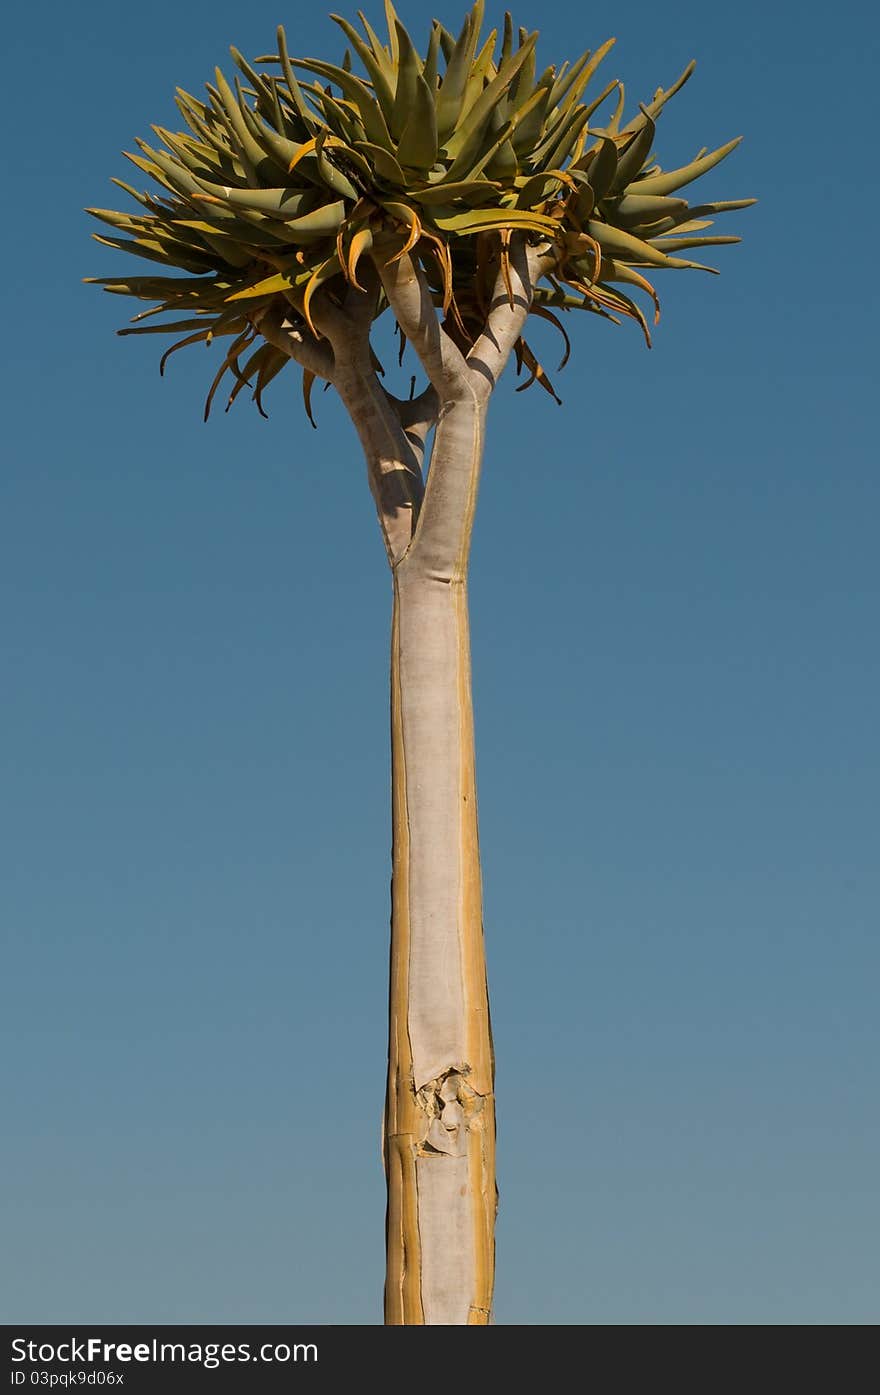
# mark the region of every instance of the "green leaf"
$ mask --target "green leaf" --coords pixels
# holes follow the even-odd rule
[[[133,241],[121,238],[108,238],[98,234],[92,234],[94,240],[101,244],[163,264],[176,266],[184,270],[198,273],[216,265],[216,256],[206,251],[200,252],[188,246],[175,250],[157,240],[138,239]]]
[[[440,47],[447,65],[450,61],[455,48],[455,37],[438,21],[434,20],[433,23],[437,26],[440,36]]]
[[[614,141],[607,137],[601,137],[599,146],[595,148],[595,152],[587,152],[577,163],[576,168],[584,170],[587,174],[597,202],[605,198],[612,186],[617,166],[617,148]]]
[[[413,99],[409,115],[401,136],[397,157],[400,164],[421,171],[431,170],[436,160],[438,141],[434,97],[423,77],[419,74],[416,78]]]
[[[497,71],[492,60],[497,37],[497,30],[492,29],[482,48],[476,55],[468,75],[459,115],[459,123],[465,118],[482,92],[485,84],[496,76]]]
[[[251,299],[282,292],[293,288],[299,281],[303,282],[308,278],[303,276],[302,271],[286,273],[278,273],[263,279],[227,297],[227,301],[231,303]]]
[[[361,37],[348,21],[337,15],[331,14],[330,18],[341,27],[363,63],[373,84],[376,97],[386,123],[390,123],[394,106],[394,93],[389,80],[389,66],[387,62],[382,63],[371,48]],[[361,19],[366,29],[370,32],[365,20],[361,14]],[[380,48],[376,39],[376,46]]]
[[[211,148],[200,142],[179,133],[175,134],[158,125],[153,125],[151,129],[185,168],[197,173],[204,169],[206,158],[210,159],[214,153]]]
[[[499,192],[501,186],[486,179],[476,179],[451,183],[443,182],[420,190],[410,189],[410,196],[416,203],[427,206],[438,205],[449,205],[459,199],[468,202],[472,201],[476,204],[485,203]]]
[[[282,26],[278,26],[277,35],[280,61],[290,97],[296,111],[311,136],[316,124],[315,118],[304,99],[294,74],[287,47],[285,32]]]
[[[406,188],[408,182],[406,177],[395,157],[382,147],[368,142],[357,142],[356,148],[373,166],[378,177],[386,182]]]
[[[446,153],[453,161],[453,167],[460,166],[455,176],[450,168],[449,177],[460,177],[467,173],[466,164],[478,146],[481,134],[494,106],[510,86],[513,79],[537,42],[537,33],[533,33],[522,48],[503,65],[496,76],[486,87],[465,118],[445,144]]]
[[[614,207],[613,220],[627,226],[649,225],[667,217],[682,214],[688,210],[687,201],[663,196],[641,195],[632,194],[623,196]]]
[[[433,97],[437,85],[441,27],[435,20],[432,25],[432,29],[424,64],[422,75]]]
[[[335,235],[345,218],[345,202],[339,201],[328,203],[299,216],[288,216],[297,205],[297,201],[291,200],[290,206],[280,203],[276,211],[266,205],[258,211],[252,209],[244,202],[234,205],[242,218],[254,218],[256,228],[273,234],[275,239],[287,242],[309,242],[317,238]],[[215,204],[205,201],[202,205],[208,212],[209,217],[220,216],[221,211]],[[277,191],[247,191],[257,197],[262,192],[276,192]]]
[[[235,64],[246,78],[252,83],[258,94],[263,96],[271,107],[272,93],[267,77],[258,73],[247,61],[235,46],[230,46],[230,54]]]
[[[655,239],[651,239],[652,244],[665,252],[681,251],[689,248],[716,245],[724,245],[740,243],[742,239],[738,236],[714,235],[716,236],[706,236]]]
[[[512,172],[510,178],[514,178],[519,166],[516,156],[518,145],[517,134],[522,123],[529,120],[532,113],[546,102],[546,89],[538,88],[510,114],[509,120],[499,128],[495,140],[478,157],[470,173],[472,179],[486,167],[503,147],[509,138],[516,169],[511,166]],[[449,173],[444,177],[449,178]]]
[[[520,108],[513,140],[514,148],[521,160],[527,161],[543,133],[549,108],[550,90],[549,82],[532,89],[525,88],[528,93],[527,112]],[[518,101],[523,84],[518,84],[515,100]]]
[[[658,89],[651,103],[646,105],[645,109],[652,119],[656,119],[669,99],[677,93],[685,84],[694,72],[696,65],[695,60],[691,60],[675,83],[668,90]],[[623,133],[635,128],[638,123],[638,118],[634,118],[633,122],[623,128]]]
[[[283,219],[294,218],[308,212],[314,207],[317,197],[317,191],[298,192],[290,188],[283,187],[252,189],[232,189],[213,186],[212,194],[222,204],[234,209],[249,209]],[[212,210],[217,205],[209,203]]]
[[[258,117],[245,106],[242,110],[242,120],[260,149],[273,164],[267,169],[264,165],[260,169],[260,174],[267,183],[271,180],[277,183],[277,178],[287,172],[292,161],[296,156],[301,146],[280,135],[261,121]]]
[[[660,267],[692,267],[696,264],[669,257],[654,246],[621,229],[615,228],[603,222],[591,221],[587,225],[586,231],[598,242],[603,251],[607,249],[611,254],[625,261]]]
[[[219,218],[210,221],[210,213],[206,219],[185,218],[173,220],[173,228],[190,229],[201,234],[221,238],[225,242],[231,240],[248,247],[252,258],[255,254],[255,249],[270,247],[279,248],[284,234],[277,224],[275,237],[268,233],[262,236],[254,224],[232,218],[224,220]]]
[[[438,139],[443,143],[458,124],[465,91],[473,60],[483,16],[483,0],[479,0],[474,9],[466,17],[462,31],[448,60],[446,71],[442,78],[436,102]]]
[[[522,209],[531,208],[557,193],[564,183],[557,174],[548,171],[536,173],[523,181],[517,195],[517,206]]]
[[[317,83],[305,85],[308,91],[312,92],[321,109],[329,131],[351,144],[356,140],[366,138],[366,133],[360,115],[352,103],[345,100],[337,101],[326,88]]]
[[[286,231],[286,225],[281,221],[275,221],[266,215],[247,208],[238,208],[235,213],[214,203],[204,203],[199,205],[201,217],[198,221],[210,225],[212,233],[233,237],[247,247],[278,253],[289,240]],[[174,218],[173,225],[185,226],[196,220]]]
[[[83,211],[114,228],[124,230],[141,229],[149,225],[153,220],[140,215],[123,214],[115,211],[89,207]]]
[[[558,106],[583,68],[589,60],[591,50],[587,50],[570,68],[568,63],[563,64],[553,83],[550,93],[551,109]]]
[[[680,213],[660,220],[651,230],[654,236],[678,228],[682,232],[700,230],[711,225],[712,220],[702,221],[706,215],[741,209],[752,205],[757,201],[754,199],[709,203],[684,208]]]
[[[588,118],[594,114],[596,110],[600,107],[611,93],[618,87],[619,83],[618,79],[612,79],[606,86],[585,108],[587,113]]]
[[[321,237],[335,236],[345,219],[346,209],[344,201],[338,201],[326,205],[300,217],[285,220],[284,225],[285,234],[291,242],[310,241]]]
[[[267,151],[257,142],[249,129],[236,96],[232,91],[221,70],[217,67],[215,74],[217,88],[225,113],[238,141],[241,153],[261,178],[266,179],[272,178],[272,170],[283,173],[284,166],[268,155]]]
[[[595,210],[596,202],[594,191],[587,181],[580,188],[575,200],[574,208],[576,216],[581,224],[588,220]]]
[[[356,201],[359,196],[359,192],[347,177],[335,165],[332,161],[332,157],[324,156],[324,146],[327,139],[327,133],[322,132],[316,139],[315,155],[319,174],[326,188],[339,196]]]
[[[117,336],[122,337],[134,335],[165,333],[181,333],[199,329],[210,329],[210,324],[207,317],[203,316],[170,322],[145,326],[127,326],[116,331]]]
[[[504,19],[501,55],[500,55],[502,63],[509,57],[513,50],[513,22],[510,12],[505,12]]]
[[[256,254],[254,248],[243,245],[237,239],[206,227],[199,235],[202,242],[215,253],[218,265],[226,264],[236,269],[241,270],[252,265]]]
[[[602,44],[595,52],[581,75],[577,84],[569,97],[569,102],[577,99],[591,80],[598,68],[617,41],[612,36]]]
[[[554,132],[555,139],[540,148],[541,153],[536,157],[550,168],[559,168],[570,155],[583,129],[587,123],[588,117],[584,108],[577,108],[565,121],[561,131]]]
[[[537,213],[515,208],[488,208],[454,213],[433,215],[433,222],[444,231],[465,235],[507,227],[539,232],[548,237],[555,237],[559,230],[559,222]]]
[[[504,128],[502,136],[490,150],[487,156],[478,164],[478,171],[486,173],[491,179],[509,183],[517,173],[519,166],[516,153],[510,139],[511,129],[509,125]]]
[[[615,190],[621,190],[636,178],[650,152],[655,137],[655,122],[644,113],[641,127],[632,137],[628,145],[618,153],[618,161],[613,186]]]
[[[606,127],[606,133],[613,136],[619,135],[620,126],[625,104],[625,88],[622,82],[618,85],[618,99],[613,114]]]
[[[392,25],[392,33],[396,30],[399,55],[397,62],[397,79],[394,104],[389,124],[392,136],[399,140],[412,115],[416,98],[417,83],[422,71],[422,63],[405,28],[395,19]],[[433,94],[429,94],[432,110],[434,106]],[[400,163],[406,163],[399,154]]]
[[[142,141],[138,140],[138,145],[147,155],[155,169],[141,166],[170,191],[186,198],[203,191],[209,186],[205,181],[191,174],[172,156],[158,150],[153,150]]]
[[[298,60],[297,65],[335,83],[349,100],[355,103],[360,114],[367,140],[393,152],[394,146],[382,110],[373,94],[357,76],[328,63],[313,59]]]
[[[652,176],[636,181],[630,192],[642,194],[669,194],[687,185],[714,167],[736,148],[743,138],[737,137],[713,152],[678,169]]]
[[[377,34],[372,28],[363,11],[359,10],[357,13],[369,41],[375,60],[379,65],[393,90],[396,66],[387,46],[383,45]]]
[[[398,68],[400,63],[401,45],[398,31],[402,27],[391,0],[384,0],[384,5],[386,20],[389,36],[389,47],[392,66]]]

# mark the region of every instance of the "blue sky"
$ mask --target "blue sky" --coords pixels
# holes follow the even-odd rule
[[[517,11],[550,63],[617,35],[607,74],[626,79],[632,110],[696,56],[698,73],[663,114],[656,147],[668,165],[743,133],[743,146],[704,182],[706,197],[761,199],[729,222],[744,244],[715,250],[722,277],[660,272],[664,316],[649,354],[635,329],[573,322],[573,359],[556,383],[565,407],[502,382],[493,405],[471,578],[483,870],[500,1116],[497,1317],[499,1323],[875,1322],[878,1309],[877,920],[878,685],[874,279],[859,234],[877,222],[872,140],[877,17],[867,5],[710,7],[687,0],[670,12],[638,0],[615,18],[552,2]],[[376,1322],[380,1320],[384,1195],[378,1146],[384,1082],[389,857],[387,702],[389,579],[354,434],[332,394],[317,397],[318,433],[303,420],[293,374],[267,395],[268,423],[246,405],[200,420],[213,360],[200,349],[177,355],[160,382],[155,341],[113,338],[129,307],[80,281],[121,270],[122,257],[91,242],[84,205],[112,205],[134,137],[173,120],[175,84],[197,93],[233,43],[250,55],[269,50],[280,19],[296,52],[336,58],[342,46],[321,7],[155,2],[146,17],[118,5],[18,7],[7,20],[6,100],[17,134],[4,147],[8,211],[0,584],[3,600],[2,849],[4,1171],[0,1308],[6,1321]],[[421,37],[433,12],[454,28],[462,13],[413,3],[399,11]]]

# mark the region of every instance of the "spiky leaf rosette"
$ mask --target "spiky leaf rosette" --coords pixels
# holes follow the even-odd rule
[[[422,57],[387,0],[388,42],[383,44],[362,14],[363,36],[345,19],[333,16],[350,43],[340,67],[314,59],[291,60],[283,28],[277,29],[278,51],[249,62],[234,48],[230,51],[240,74],[231,86],[219,68],[203,102],[178,88],[177,105],[188,131],[175,133],[155,126],[158,149],[138,139],[139,153],[126,155],[161,191],[147,193],[114,179],[140,206],[138,213],[87,210],[114,230],[96,240],[158,263],[164,274],[88,279],[152,304],[133,320],[159,315],[173,318],[122,330],[120,334],[169,333],[180,335],[161,360],[180,347],[221,337],[232,340],[209,391],[205,415],[226,372],[235,378],[228,405],[248,386],[260,408],[265,387],[291,360],[259,334],[260,315],[279,300],[301,318],[302,330],[319,338],[312,312],[316,293],[338,300],[359,282],[370,259],[413,253],[422,265],[447,330],[463,348],[480,332],[499,265],[504,271],[512,235],[553,245],[557,263],[536,288],[531,312],[552,321],[568,339],[556,312],[577,309],[637,321],[650,345],[649,320],[630,292],[646,292],[659,318],[659,301],[645,271],[701,266],[678,255],[695,247],[740,241],[707,233],[712,215],[749,206],[751,199],[690,205],[678,192],[726,158],[737,139],[668,172],[652,161],[655,124],[665,104],[690,78],[694,63],[623,126],[624,87],[614,79],[588,98],[587,90],[614,40],[560,68],[537,69],[535,33],[517,30],[506,14],[500,46],[494,29],[482,43],[483,0],[474,4],[457,39],[435,20]],[[517,343],[517,365],[552,393],[552,385],[524,339]],[[365,75],[353,72],[352,50]],[[388,306],[379,295],[375,315]]]

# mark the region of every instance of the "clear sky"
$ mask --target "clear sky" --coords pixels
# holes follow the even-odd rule
[[[878,1316],[878,514],[874,271],[876,11],[864,3],[786,5],[589,7],[545,1],[514,16],[540,31],[545,64],[618,36],[607,74],[626,79],[632,111],[695,56],[698,73],[662,115],[656,148],[669,166],[742,133],[744,145],[702,184],[707,197],[761,199],[722,230],[744,234],[741,247],[715,249],[722,276],[659,272],[664,316],[649,354],[636,329],[570,317],[575,352],[557,384],[565,406],[502,382],[493,405],[471,580],[486,933],[498,1067],[500,1208],[496,1315],[499,1323],[870,1322]],[[385,1056],[389,857],[387,670],[390,582],[354,433],[332,395],[317,395],[318,432],[303,419],[294,373],[269,390],[267,423],[247,404],[200,419],[217,351],[186,350],[159,380],[156,339],[114,339],[132,306],[79,282],[135,266],[91,241],[83,205],[120,205],[109,177],[131,178],[121,150],[174,118],[174,85],[198,92],[233,42],[250,56],[271,49],[281,19],[296,52],[337,59],[343,43],[321,7],[221,1],[48,4],[11,10],[5,30],[5,337],[2,498],[2,1046],[4,1119],[0,1316],[7,1321],[379,1322],[385,1196],[379,1154]],[[456,28],[464,9],[403,2],[400,14],[422,39],[432,12]]]

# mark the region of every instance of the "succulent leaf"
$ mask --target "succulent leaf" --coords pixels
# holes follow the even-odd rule
[[[290,359],[259,336],[260,311],[279,302],[301,317],[302,333],[320,337],[314,321],[322,296],[366,293],[365,268],[370,259],[417,256],[449,332],[464,346],[480,334],[499,269],[509,285],[513,234],[557,248],[557,269],[534,289],[534,312],[565,334],[558,312],[579,309],[611,319],[632,318],[651,342],[646,318],[621,285],[649,296],[657,320],[660,304],[643,268],[697,268],[676,253],[740,240],[707,232],[715,215],[749,207],[750,199],[689,205],[679,191],[718,165],[739,143],[735,140],[670,171],[651,163],[657,118],[694,72],[692,63],[623,126],[624,88],[616,78],[592,96],[592,80],[614,39],[564,65],[538,70],[537,37],[504,18],[499,50],[496,30],[482,38],[484,0],[473,4],[457,37],[433,20],[423,56],[388,0],[386,44],[360,13],[360,26],[333,14],[349,45],[340,63],[291,58],[284,29],[277,30],[277,52],[251,61],[234,48],[230,52],[239,76],[230,82],[218,68],[202,101],[178,87],[175,99],[185,130],[153,127],[159,149],[140,141],[127,158],[153,184],[153,193],[113,180],[135,204],[135,211],[87,210],[109,228],[96,241],[160,265],[168,275],[96,278],[107,292],[151,303],[134,318],[167,317],[120,333],[181,333],[169,351],[222,336],[235,336],[208,394],[208,408],[226,372],[234,377],[227,407],[248,387],[261,413],[263,392]],[[524,339],[517,358],[535,382],[556,396],[547,375]],[[604,125],[595,124],[595,112],[617,91],[616,106]],[[309,416],[312,378],[302,384]],[[379,295],[375,315],[388,307]]]

